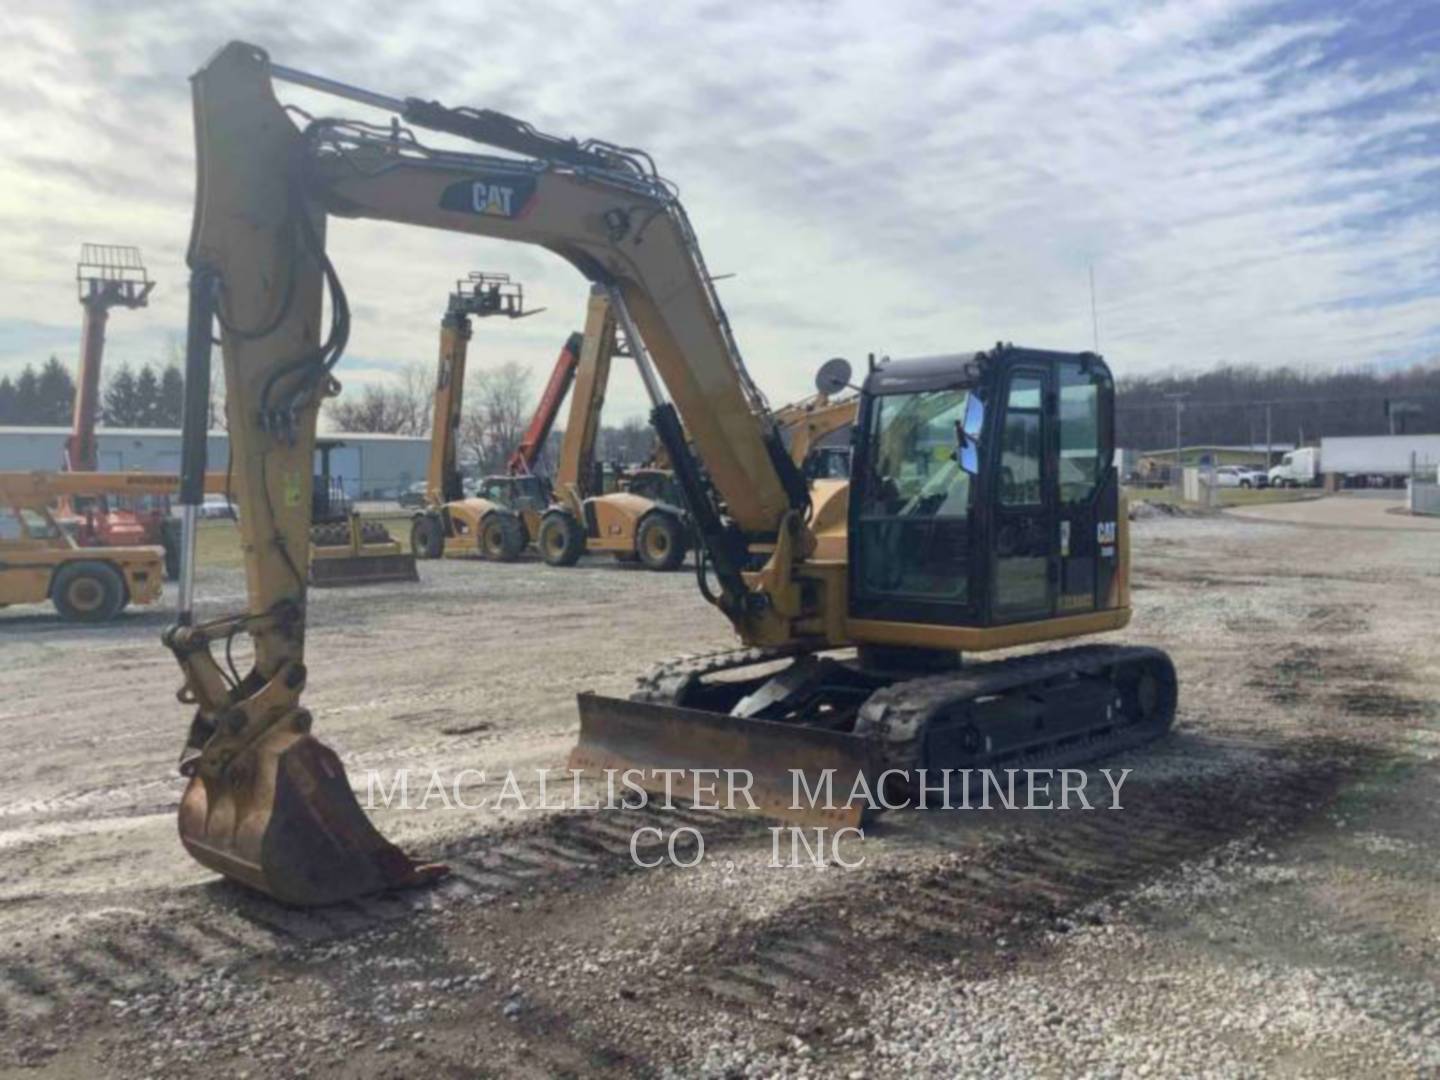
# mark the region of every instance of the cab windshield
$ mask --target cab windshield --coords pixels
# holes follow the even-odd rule
[[[980,398],[967,388],[878,396],[870,402],[868,461],[859,514],[859,586],[861,591],[956,602],[968,599],[968,528],[984,411]]]
[[[49,540],[59,539],[62,535],[56,522],[47,514],[39,510],[28,507],[0,509],[0,541]]]

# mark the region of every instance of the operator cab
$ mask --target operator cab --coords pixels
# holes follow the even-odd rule
[[[646,499],[652,502],[665,504],[674,507],[684,507],[684,502],[672,471],[650,468],[639,468],[629,471],[623,483],[623,490]]]
[[[848,528],[850,617],[938,625],[982,627],[1093,612],[1118,605],[1110,593],[1120,566],[1117,539],[1118,482],[1113,465],[1113,377],[1102,359],[1090,353],[1065,353],[1000,346],[989,352],[890,361],[874,366],[865,380],[855,443]]]
[[[478,489],[479,496],[518,512],[528,510],[543,512],[550,504],[553,498],[549,482],[543,477],[531,474],[515,476],[491,476],[484,478]]]

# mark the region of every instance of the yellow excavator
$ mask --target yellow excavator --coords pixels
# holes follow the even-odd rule
[[[815,538],[815,557],[819,559],[845,559],[848,546],[847,524],[849,501],[851,450],[849,443],[839,446],[826,443],[827,438],[854,426],[857,416],[858,396],[837,397],[821,392],[775,410],[774,416],[793,461],[809,481],[811,510],[808,524]]]
[[[426,507],[412,517],[411,548],[417,559],[476,555],[498,561],[511,561],[519,557],[538,531],[540,513],[549,501],[543,480],[529,474],[529,460],[523,457],[524,476],[487,478],[483,491],[470,497],[464,493],[458,459],[459,435],[473,319],[493,317],[520,319],[544,309],[525,311],[523,287],[505,274],[472,272],[451,295],[441,327],[439,361],[432,415],[432,433],[426,485]],[[541,405],[542,411],[558,386],[561,398],[568,385],[579,344],[573,334],[561,354]]]
[[[555,503],[540,520],[536,546],[549,566],[572,567],[585,552],[608,553],[657,571],[672,571],[684,561],[688,544],[688,525],[684,508],[660,497],[661,491],[652,485],[611,492],[597,491],[595,450],[612,361],[616,355],[631,355],[630,349],[618,347],[616,322],[608,289],[602,286],[591,290],[580,360],[554,482]]]
[[[848,478],[848,452],[843,455],[844,468],[832,468],[828,463],[821,466],[818,456],[826,438],[853,426],[856,420],[858,399],[855,395],[834,398],[824,393],[818,393],[781,407],[774,411],[774,420],[780,428],[792,460],[809,476],[822,475],[826,478]]]
[[[1113,378],[1100,356],[1011,346],[874,364],[859,388],[845,558],[817,557],[809,491],[744,364],[684,208],[646,153],[603,142],[554,138],[502,113],[385,96],[275,64],[255,45],[230,43],[193,76],[199,182],[192,237],[181,603],[167,642],[181,666],[194,715],[180,769],[190,779],[180,809],[180,839],[201,863],[292,904],[318,904],[434,879],[444,868],[419,865],[378,834],[359,806],[338,758],[315,738],[304,706],[305,577],[302,568],[314,423],[348,336],[349,304],[324,244],[328,217],[378,219],[543,246],[605,290],[653,402],[652,421],[673,465],[698,542],[700,590],[732,624],[744,648],[659,666],[629,700],[582,693],[577,769],[631,768],[650,790],[684,789],[707,769],[749,770],[747,790],[762,811],[803,820],[860,821],[866,805],[796,806],[794,778],[833,770],[835,790],[907,788],[919,770],[1046,765],[1084,761],[1159,736],[1171,725],[1178,692],[1172,662],[1157,649],[1099,643],[962,666],[961,654],[1051,643],[1124,628],[1129,621],[1128,538],[1114,462]],[[209,351],[219,323],[250,600],[244,613],[200,624],[193,619],[194,503],[199,500]],[[275,79],[390,111],[386,125],[289,112],[275,99]],[[254,639],[253,667],[242,675],[224,668],[213,650],[241,632]],[[436,131],[504,153],[429,148],[415,129]],[[836,394],[851,376],[833,362],[822,369],[821,392]],[[328,292],[330,318],[322,333],[322,293]]]

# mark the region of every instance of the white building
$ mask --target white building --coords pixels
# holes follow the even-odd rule
[[[330,451],[331,478],[341,481],[350,498],[388,498],[425,477],[429,450],[429,438],[365,433],[325,433],[320,439],[344,444]],[[98,429],[97,434],[98,468],[103,471],[179,472],[181,452],[179,429]],[[70,430],[66,427],[0,426],[0,471],[54,470],[61,467],[63,447]],[[228,434],[213,430],[208,437],[208,469],[222,472],[229,458]],[[316,472],[321,469],[317,453]]]

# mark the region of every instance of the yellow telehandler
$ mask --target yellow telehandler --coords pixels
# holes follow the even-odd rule
[[[426,506],[411,516],[411,548],[416,558],[431,559],[446,556],[478,556],[499,562],[517,559],[538,533],[540,515],[549,501],[549,485],[530,471],[572,379],[578,357],[580,336],[572,334],[562,349],[549,383],[522,442],[509,460],[510,476],[486,477],[474,495],[464,492],[458,451],[473,318],[502,317],[518,320],[544,309],[525,310],[523,287],[505,274],[473,272],[451,294],[441,328],[438,371],[432,413],[432,435],[426,483]]]
[[[653,485],[606,492],[598,489],[595,449],[612,362],[615,355],[632,355],[628,347],[621,349],[617,342],[616,323],[608,290],[592,289],[569,415],[553,484],[556,501],[541,518],[536,544],[547,564],[557,567],[573,566],[585,552],[607,553],[657,571],[672,571],[684,561],[689,541],[688,517],[682,506],[663,500],[663,489]]]

